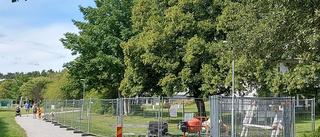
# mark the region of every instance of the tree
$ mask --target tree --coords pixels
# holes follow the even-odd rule
[[[17,102],[20,98],[22,95],[21,96],[21,91],[19,90],[20,88],[23,84],[24,83],[28,81],[30,79],[27,76],[21,73],[20,74],[16,74],[15,77],[15,78],[12,82],[11,89],[9,93],[10,94],[10,98],[16,101]]]
[[[79,34],[71,33],[66,33],[64,38],[60,39],[64,46],[64,47],[71,50],[73,55],[80,55],[73,61],[69,62],[64,65],[68,70],[71,79],[75,82],[73,86],[68,86],[73,90],[77,89],[82,90],[82,83],[79,79],[86,79],[86,91],[98,92],[104,98],[111,98],[120,97],[119,87],[124,74],[124,59],[123,52],[119,44],[128,40],[134,33],[132,30],[132,24],[131,19],[133,3],[132,1],[113,0],[95,0],[97,8],[89,7],[85,8],[80,6],[80,11],[83,13],[85,22],[82,22],[73,20],[74,25],[76,25],[80,31]]]
[[[223,3],[218,1],[213,3],[211,0],[193,0],[161,1],[139,0],[134,7],[133,12],[133,27],[141,32],[135,37],[133,37],[127,42],[122,44],[123,49],[125,56],[125,63],[127,67],[125,73],[125,77],[121,84],[120,88],[125,96],[142,95],[146,92],[151,92],[157,95],[165,94],[170,96],[177,92],[187,91],[196,98],[205,97],[208,95],[216,93],[217,90],[222,91],[226,91],[223,80],[226,75],[222,74],[218,74],[221,69],[219,65],[217,55],[220,47],[215,43],[225,38],[225,34],[221,31],[216,30],[216,19],[221,13]],[[198,108],[198,114],[206,117],[204,103],[202,99],[196,99],[196,103]],[[208,72],[213,77],[207,77]],[[213,84],[217,86],[210,87]]]
[[[46,84],[50,83],[51,81],[46,77],[36,77],[38,78],[34,78],[25,83],[20,87],[20,92],[21,90],[22,96],[23,96],[30,100],[34,100],[34,101],[38,102],[43,100],[44,89],[46,88]]]
[[[242,70],[238,69],[236,73],[237,75],[238,86],[242,86],[241,84],[246,83],[250,86],[256,87],[262,95],[269,95],[270,91],[276,94],[284,94],[293,96],[297,94],[313,94],[318,87],[319,79],[318,80],[320,70],[319,65],[319,15],[320,1],[287,1],[283,0],[279,1],[264,1],[262,0],[251,2],[240,0],[232,2],[226,2],[227,6],[223,9],[222,14],[219,18],[218,28],[226,32],[228,42],[227,47],[234,49],[235,57],[237,63],[235,68],[242,68]],[[288,73],[280,73],[277,69],[280,63],[285,63],[289,68]]]
[[[13,80],[5,80],[1,82],[0,87],[0,98],[4,99],[8,99],[12,98],[10,96],[10,92],[12,87],[11,86],[13,82],[11,81]]]
[[[43,94],[43,98],[48,99],[65,99],[76,98],[78,94],[78,92],[76,91],[72,91],[68,92],[68,91],[65,87],[72,84],[72,80],[68,78],[69,75],[67,70],[63,70],[62,72],[58,73],[57,73],[53,75],[53,73],[51,74],[52,76],[48,78],[51,79],[52,82],[46,84],[46,88],[44,90]]]

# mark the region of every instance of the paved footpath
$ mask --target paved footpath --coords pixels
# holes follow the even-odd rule
[[[41,119],[33,119],[32,116],[34,115],[30,114],[32,115],[29,114],[27,118],[27,115],[22,115],[20,118],[19,116],[15,117],[16,122],[25,130],[28,137],[80,137],[83,135],[79,133],[73,133],[73,130],[69,131],[66,130],[66,128],[60,128],[59,126],[55,126],[50,122],[46,122]]]

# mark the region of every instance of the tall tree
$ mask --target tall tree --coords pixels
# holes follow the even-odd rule
[[[226,75],[222,74],[218,75],[220,69],[216,55],[219,50],[216,44],[219,40],[225,39],[225,34],[221,31],[216,31],[216,19],[221,13],[223,3],[219,1],[212,2],[211,0],[171,0],[167,1],[151,0],[139,0],[136,4],[133,10],[133,26],[140,32],[138,36],[134,37],[122,45],[125,55],[125,62],[127,67],[125,73],[125,77],[121,84],[121,89],[125,96],[140,95],[146,92],[152,92],[159,95],[165,94],[170,96],[177,92],[188,92],[193,96],[197,98],[204,97],[210,94],[214,94],[219,87],[221,92],[225,90],[224,82],[220,82]],[[203,99],[196,99],[196,103],[198,108],[198,115],[205,116],[205,109]],[[214,73],[215,78],[205,76],[209,73]],[[209,85],[214,84],[218,86],[211,88]]]
[[[319,53],[319,25],[320,13],[319,15],[320,2],[315,0],[305,1],[288,1],[284,0],[276,1],[266,1],[262,0],[254,1],[238,0],[240,1],[226,2],[227,6],[223,10],[222,15],[219,19],[218,28],[227,32],[227,39],[229,48],[233,48],[234,50],[237,68],[242,68],[237,70],[238,79],[238,84],[246,83],[257,88],[261,94],[269,95],[267,93],[271,91],[276,95],[281,94],[291,95],[302,94],[314,94],[319,82],[318,78],[320,73],[319,62],[320,58]],[[284,63],[289,69],[288,73],[280,73],[277,68],[280,63]]]
[[[104,98],[113,98],[121,95],[118,89],[124,74],[124,58],[122,49],[119,44],[126,41],[135,33],[132,30],[132,24],[131,20],[133,1],[113,0],[95,0],[96,6],[98,7],[89,7],[85,8],[80,6],[80,10],[83,14],[85,21],[82,22],[73,20],[74,25],[76,25],[80,31],[79,34],[71,33],[66,33],[64,38],[60,39],[64,46],[64,47],[71,50],[73,55],[79,55],[75,60],[65,64],[64,67],[69,70],[70,77],[76,82],[72,88],[82,89],[82,83],[80,79],[86,79],[86,91],[98,92]]]

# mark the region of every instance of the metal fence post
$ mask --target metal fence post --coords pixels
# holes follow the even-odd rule
[[[47,119],[46,115],[44,114],[46,114],[47,100],[46,98],[44,101],[44,109],[43,116],[43,120]]]
[[[120,98],[120,123],[122,127],[123,125],[123,108],[124,110],[123,106],[124,107],[123,103],[124,105],[124,99],[122,98]]]
[[[295,136],[295,110],[296,106],[295,102],[295,98],[292,98],[292,122],[293,120],[292,125],[293,126],[292,133],[293,137]]]
[[[57,103],[58,105],[57,100],[54,100],[54,110],[55,114],[54,117],[54,121],[57,122],[58,118],[58,114],[57,107],[58,107]]]
[[[210,125],[211,123],[210,128],[210,136],[213,137],[218,137],[220,136],[219,123],[219,105],[218,96],[216,95],[214,96],[210,96]]]
[[[184,110],[185,112],[184,107],[184,99],[182,99],[182,119],[184,119],[184,112],[185,114]]]
[[[65,108],[63,109],[65,109],[64,122],[64,127],[66,124],[66,119],[67,107],[67,100],[66,98],[65,104]]]
[[[59,112],[58,115],[58,124],[60,124],[60,118],[61,108],[60,103],[61,103],[59,99],[58,102],[58,106],[60,107],[57,107]]]
[[[91,109],[91,105],[92,101],[91,103],[92,99],[90,96],[89,104],[88,117],[88,129],[87,133],[89,134],[90,128],[90,117]]]
[[[71,128],[73,128],[74,116],[74,107],[75,101],[74,103],[75,100],[73,98],[72,111],[72,117],[71,124]]]
[[[80,109],[79,114],[79,131],[81,131],[81,122],[82,116],[81,118],[82,110],[83,109]],[[79,105],[82,105],[82,106],[79,107],[81,107],[84,105],[82,103],[83,100],[79,100]]]
[[[160,125],[160,121],[159,116],[160,118],[160,109],[161,99],[159,95],[158,98],[159,102],[158,113],[158,127],[157,125],[158,129],[158,137],[160,137],[160,130],[159,129]],[[163,106],[163,105],[162,104],[162,106]]]
[[[115,101],[117,101],[116,114],[116,123],[118,126],[119,122],[118,124],[119,120],[119,106],[120,108],[119,98],[117,98],[117,100]]]
[[[161,106],[161,111],[159,111],[159,114],[158,119],[159,117],[158,122],[158,129],[159,137],[162,137],[162,126],[163,122],[162,124],[163,119],[162,118],[163,112],[164,100],[162,96],[160,102],[161,100],[162,105]],[[160,97],[158,98],[160,99]]]
[[[113,119],[114,111],[114,102],[113,104],[114,100],[111,100],[112,104],[112,111],[111,109],[112,113],[111,111],[112,115],[111,113]]]
[[[310,105],[311,109],[311,113],[312,127],[312,132],[316,131],[315,130],[315,98],[314,98],[312,99],[311,100],[311,107]]]

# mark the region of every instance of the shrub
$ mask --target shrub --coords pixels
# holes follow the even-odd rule
[[[184,102],[184,105],[187,106],[195,104],[195,100],[193,99],[189,100],[185,100]]]
[[[95,102],[91,104],[91,112],[93,113],[100,114],[101,115],[105,113],[105,111],[103,110],[105,110],[103,106],[104,106],[102,102],[98,101],[95,101]]]

